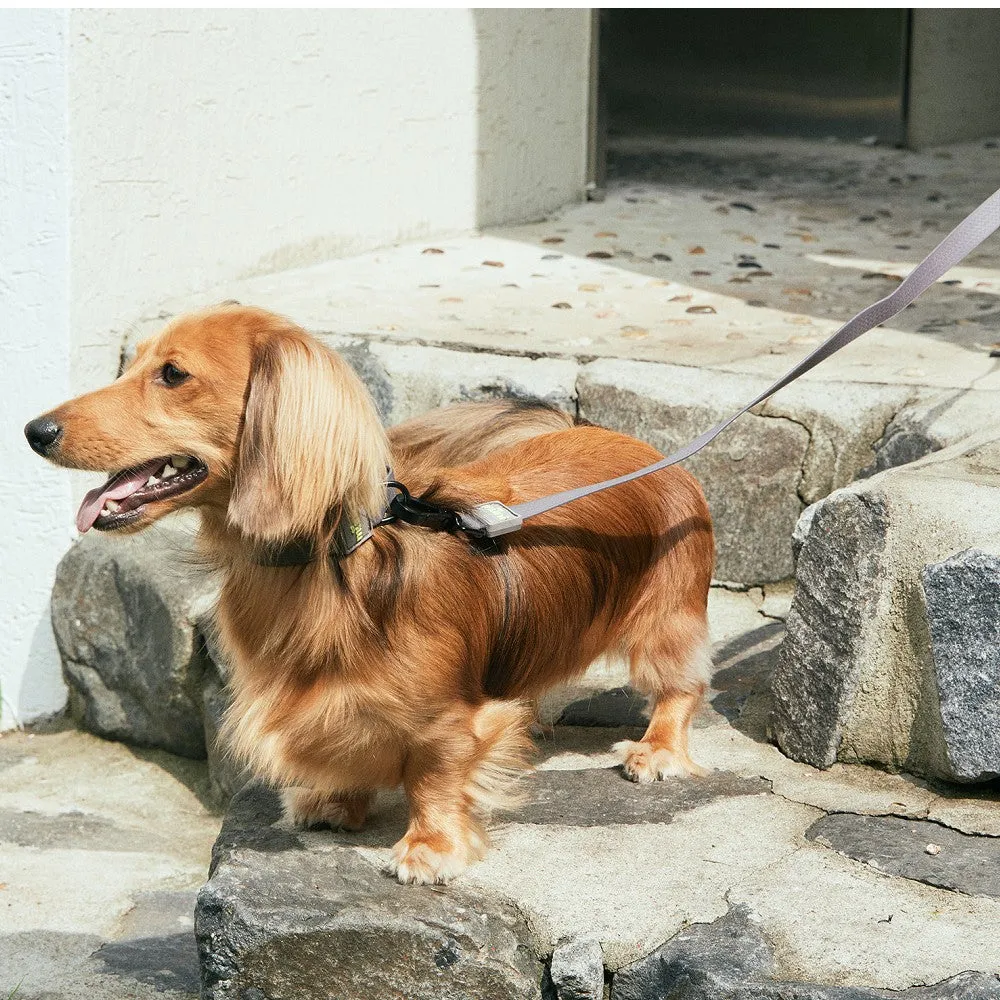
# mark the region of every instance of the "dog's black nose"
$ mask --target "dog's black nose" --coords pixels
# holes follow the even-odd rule
[[[24,429],[25,436],[31,448],[40,455],[46,456],[53,445],[62,434],[62,428],[49,417],[40,417],[28,423]]]

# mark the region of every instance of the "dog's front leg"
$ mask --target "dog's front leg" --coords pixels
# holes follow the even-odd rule
[[[285,815],[296,826],[309,828],[327,826],[331,828],[355,831],[361,829],[364,824],[373,796],[372,792],[330,793],[308,788],[295,787],[284,789],[282,799]]]
[[[403,782],[410,805],[410,821],[406,834],[394,847],[387,869],[403,883],[418,884],[447,883],[485,854],[486,838],[483,829],[472,813],[468,787],[470,773],[474,765],[474,742],[470,735],[454,733],[443,744],[425,745],[410,752],[404,765]]]

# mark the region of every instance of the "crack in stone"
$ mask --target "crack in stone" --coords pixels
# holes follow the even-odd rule
[[[800,427],[804,430],[807,436],[806,446],[801,459],[798,475],[798,480],[795,485],[795,492],[803,510],[811,504],[803,494],[806,483],[806,469],[815,441],[815,434],[813,429],[801,420],[787,413],[763,413],[759,415],[774,420],[783,420]],[[767,400],[764,405],[771,401]]]

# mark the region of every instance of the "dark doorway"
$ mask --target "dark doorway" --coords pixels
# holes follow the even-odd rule
[[[905,135],[905,90],[909,13],[906,9],[836,10],[682,10],[604,9],[600,19],[600,93],[603,123],[608,141],[659,136],[759,135],[857,139],[875,135],[882,144],[902,142]]]

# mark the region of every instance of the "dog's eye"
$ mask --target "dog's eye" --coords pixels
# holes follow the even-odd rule
[[[189,373],[185,372],[170,362],[166,362],[163,366],[159,374],[159,380],[168,387],[175,387],[183,383],[190,377]]]

